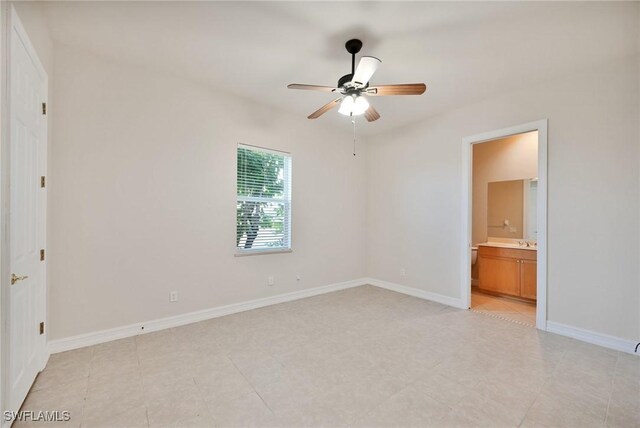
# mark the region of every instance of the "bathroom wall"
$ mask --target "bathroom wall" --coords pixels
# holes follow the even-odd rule
[[[487,206],[488,184],[490,182],[525,179],[537,177],[537,132],[532,132],[483,143],[473,145],[473,190],[472,203],[473,207],[472,232],[472,241],[473,245],[487,241],[488,210]],[[519,219],[509,219],[512,227],[516,228],[516,233],[511,233],[507,230],[494,229],[496,233],[491,236],[522,238],[523,223],[521,214]]]

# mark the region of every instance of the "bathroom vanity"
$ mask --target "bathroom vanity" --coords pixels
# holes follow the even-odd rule
[[[531,300],[535,300],[537,296],[537,251],[535,247],[530,247],[488,242],[489,243],[478,244],[478,261],[479,267],[478,288],[483,291]]]

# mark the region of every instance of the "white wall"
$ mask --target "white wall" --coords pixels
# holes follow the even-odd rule
[[[634,57],[521,91],[503,95],[441,115],[430,117],[415,125],[372,138],[368,148],[368,220],[369,236],[367,266],[369,276],[453,297],[460,297],[461,235],[461,142],[464,137],[545,118],[549,118],[548,163],[548,320],[632,340],[640,337],[639,290],[640,279],[638,270],[640,214],[639,155],[638,58]],[[406,268],[407,277],[398,275],[401,268]]]
[[[358,278],[365,276],[365,149],[361,143],[359,156],[353,158],[350,134],[335,133],[322,122],[282,113],[185,80],[56,45],[54,95],[57,108],[53,125],[56,138],[51,171],[50,252],[50,340],[99,330]],[[234,257],[235,233],[235,174],[237,142],[292,152],[293,161],[292,254]],[[179,303],[169,303],[169,291],[179,291]],[[267,287],[267,276],[275,276],[276,286]]]
[[[472,244],[486,242],[488,237],[487,223],[488,204],[488,183],[493,182],[526,179],[537,177],[538,137],[536,131],[479,144],[474,144],[473,148],[472,211]],[[523,237],[523,230],[518,230],[514,237]]]

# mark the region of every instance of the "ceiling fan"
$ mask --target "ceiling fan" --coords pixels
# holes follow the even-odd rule
[[[336,87],[318,85],[292,84],[286,86],[290,89],[312,90],[340,94],[340,96],[309,115],[307,119],[316,119],[336,106],[340,105],[339,113],[349,116],[364,115],[367,121],[371,122],[380,118],[380,114],[370,105],[365,96],[416,95],[424,94],[426,87],[425,83],[381,85],[370,86],[370,80],[381,62],[378,58],[367,56],[362,56],[356,69],[355,64],[355,55],[362,49],[362,42],[357,39],[351,39],[344,44],[346,49],[352,56],[352,66],[351,73],[343,76],[339,79]]]

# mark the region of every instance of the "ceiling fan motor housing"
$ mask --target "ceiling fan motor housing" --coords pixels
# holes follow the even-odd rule
[[[339,80],[337,86],[339,88],[343,88],[345,85],[346,84],[351,82],[352,80],[353,74],[349,74],[342,76]]]

